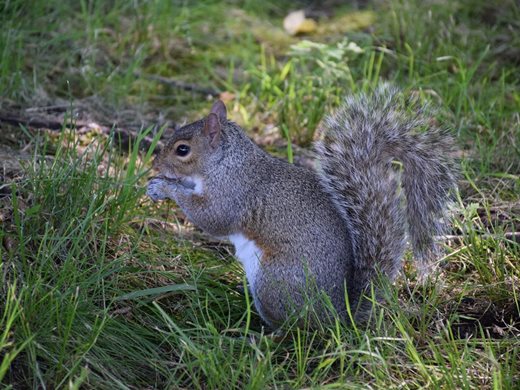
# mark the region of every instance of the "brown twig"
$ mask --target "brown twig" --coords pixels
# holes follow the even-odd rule
[[[17,126],[20,125],[39,129],[43,128],[53,130],[59,130],[68,125],[58,121],[40,118],[24,118],[20,117],[7,113],[0,113],[0,122],[6,123]]]
[[[61,121],[53,119],[40,117],[34,117],[26,118],[8,113],[0,112],[0,123],[6,123],[17,126],[24,126],[38,130],[46,129],[56,131],[61,130],[66,128],[71,129],[77,129],[94,127],[106,135],[112,135],[118,142],[123,149],[137,140],[139,133],[131,130],[121,128],[105,126],[94,123],[81,120],[73,121]],[[153,138],[146,136],[141,140],[140,149],[149,149],[153,142]],[[159,140],[153,153],[157,153],[162,148],[162,144]]]
[[[221,92],[213,88],[200,86],[200,85],[189,83],[183,81],[177,80],[172,79],[157,75],[145,75],[138,72],[134,73],[138,77],[143,78],[165,84],[175,88],[198,93],[215,97],[220,95]]]

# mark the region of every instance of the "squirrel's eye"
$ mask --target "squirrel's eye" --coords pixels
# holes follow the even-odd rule
[[[189,146],[185,144],[180,144],[176,149],[176,154],[181,157],[187,156],[190,151],[190,146]]]

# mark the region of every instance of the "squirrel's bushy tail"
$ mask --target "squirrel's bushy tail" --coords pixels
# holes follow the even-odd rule
[[[366,287],[377,269],[392,279],[398,273],[405,246],[405,234],[407,230],[414,254],[420,265],[424,268],[437,253],[434,237],[442,232],[442,220],[451,191],[456,185],[454,165],[450,153],[453,147],[453,140],[446,131],[437,126],[425,107],[420,105],[416,99],[404,99],[397,90],[387,85],[382,85],[373,94],[347,98],[344,105],[333,115],[326,119],[321,138],[315,145],[318,156],[321,181],[349,225],[354,248],[354,283]],[[402,164],[402,170],[397,166],[396,161]]]

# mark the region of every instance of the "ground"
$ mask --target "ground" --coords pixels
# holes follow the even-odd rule
[[[13,0],[0,5],[0,241],[0,383],[7,388],[345,388],[518,388],[520,381],[520,274],[518,262],[520,233],[520,8],[515,0],[379,0],[354,2],[328,1],[133,1],[29,2]],[[434,119],[455,134],[460,165],[459,186],[448,236],[441,238],[446,251],[431,279],[419,283],[411,254],[407,256],[403,273],[375,306],[373,322],[358,327],[341,323],[315,330],[290,327],[274,335],[264,328],[244,286],[244,274],[228,246],[192,228],[174,203],[154,204],[143,195],[153,154],[176,127],[207,114],[216,96],[225,101],[230,114],[262,148],[298,164],[310,164],[309,150],[324,115],[339,106],[343,95],[371,89],[385,80],[432,105]],[[291,37],[283,28],[283,18],[299,8],[317,23],[314,31]]]

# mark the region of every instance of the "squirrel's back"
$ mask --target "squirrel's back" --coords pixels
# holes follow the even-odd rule
[[[353,259],[351,240],[348,227],[320,182],[319,177],[312,170],[294,165],[270,155],[251,143],[242,131],[237,132],[234,124],[227,127],[227,137],[233,138],[233,144],[248,142],[247,150],[237,161],[237,152],[231,149],[225,151],[230,157],[224,157],[220,164],[242,167],[229,175],[216,165],[211,175],[211,181],[226,182],[226,187],[249,189],[237,197],[231,197],[220,201],[235,205],[243,204],[239,225],[241,234],[257,248],[261,271],[247,277],[257,309],[267,322],[274,325],[282,323],[292,311],[304,306],[305,292],[313,286],[326,293],[340,316],[345,317],[346,313],[344,285],[356,283],[350,280]],[[320,307],[315,307],[322,318],[329,313]],[[241,260],[236,242],[237,256],[244,265],[247,273],[247,261]]]

